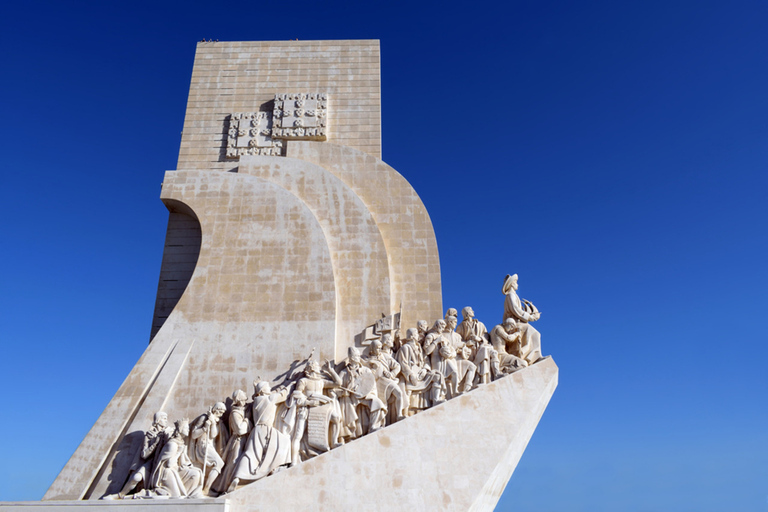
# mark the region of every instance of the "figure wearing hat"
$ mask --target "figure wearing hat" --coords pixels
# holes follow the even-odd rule
[[[506,296],[505,300],[503,321],[505,321],[510,318],[514,319],[517,324],[521,337],[519,344],[519,354],[514,354],[531,364],[534,363],[543,357],[541,351],[540,333],[528,323],[538,320],[541,314],[532,303],[526,300],[524,306],[516,292],[518,288],[518,274],[506,276],[503,284],[502,291]]]

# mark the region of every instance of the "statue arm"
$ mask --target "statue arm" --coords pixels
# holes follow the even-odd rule
[[[502,329],[500,329],[495,333],[505,341],[509,343],[513,343],[519,340],[520,336],[520,332],[516,332],[511,334],[506,332]]]
[[[290,394],[290,388],[284,388],[279,391],[274,392],[270,395],[270,399],[273,403],[277,404],[285,402]]]
[[[206,434],[205,424],[205,420],[201,425],[195,427],[191,429],[190,438],[193,439],[198,439],[204,435]]]
[[[534,316],[526,312],[522,307],[519,297],[512,291],[507,296],[505,302],[505,311],[507,315],[523,322],[527,322],[535,320]]]
[[[401,372],[401,364],[396,361],[395,358],[391,358],[390,365],[390,372],[395,380],[397,377]]]
[[[233,412],[230,418],[230,425],[232,432],[240,436],[245,435],[248,431],[250,426],[247,418],[242,414]]]
[[[331,364],[327,364],[325,369],[327,373],[332,379],[332,381],[323,378],[324,383],[324,387],[334,387],[342,385],[342,380],[338,374],[335,370]]]
[[[156,432],[151,428],[145,435],[141,456],[145,460],[150,458],[156,449],[159,444],[160,440],[159,432]]]

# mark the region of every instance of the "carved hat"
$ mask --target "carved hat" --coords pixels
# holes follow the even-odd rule
[[[256,394],[258,395],[262,395],[270,391],[270,386],[268,382],[266,381],[260,381],[256,386]]]
[[[242,402],[248,401],[247,400],[247,396],[246,394],[243,390],[239,389],[234,392],[233,393],[232,397],[233,403]]]
[[[351,362],[361,363],[361,356],[360,352],[357,348],[353,346],[348,348],[348,356],[345,361],[348,365]]]
[[[512,289],[512,285],[518,281],[518,277],[517,273],[512,275],[507,275],[505,278],[504,283],[502,289],[502,293],[506,295]]]

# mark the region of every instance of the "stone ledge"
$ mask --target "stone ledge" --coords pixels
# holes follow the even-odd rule
[[[81,501],[76,500],[36,502],[32,501],[10,502],[0,502],[0,512],[34,512],[52,510],[59,512],[79,511],[85,508],[92,508],[99,512],[151,512],[159,509],[165,512],[230,512],[230,501],[226,499],[150,499],[145,500],[134,500],[112,501],[103,500]]]

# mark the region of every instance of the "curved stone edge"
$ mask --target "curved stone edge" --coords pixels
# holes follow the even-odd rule
[[[287,144],[286,156],[314,163],[328,170],[344,182],[359,196],[370,211],[380,230],[389,255],[391,292],[391,308],[393,312],[398,311],[402,302],[401,327],[415,327],[418,320],[423,319],[431,322],[443,316],[440,265],[436,238],[429,214],[415,190],[401,174],[380,159],[356,149],[327,142],[292,141]]]
[[[534,365],[338,448],[242,488],[229,495],[232,512],[249,512],[279,510],[389,510],[395,507],[402,510],[473,511],[493,510],[527,445],[558,383],[558,368],[550,357]]]
[[[292,158],[263,156],[243,156],[237,173],[258,177],[280,186],[304,202],[317,219],[325,233],[332,258],[337,300],[336,333],[336,348],[335,359],[339,361],[347,356],[347,348],[354,345],[354,337],[383,312],[389,313],[390,299],[390,282],[388,257],[384,241],[372,215],[364,203],[344,182],[324,168],[309,162]]]
[[[180,324],[189,323],[184,305],[195,291],[195,274],[178,304],[154,340],[147,348],[45,494],[42,500],[96,499],[103,493],[107,485],[104,477],[110,473],[115,454],[126,433],[134,429],[145,429],[149,426],[153,412],[164,408],[184,367],[197,336],[192,336],[194,329],[177,329]],[[186,175],[198,175],[216,179],[249,179],[279,190],[278,186],[257,178],[226,173],[211,174],[203,171],[170,171],[166,176],[166,184],[161,199],[185,203],[195,216],[204,217],[204,212],[195,210],[194,201],[188,201],[181,195],[173,191],[176,180],[183,180]],[[207,244],[206,237],[212,234],[206,230],[205,219],[201,218],[201,226],[203,233],[203,248]],[[216,394],[215,400],[222,400],[231,393],[231,388]],[[267,374],[258,368],[253,368],[251,372]],[[198,406],[201,413],[205,407],[203,400]]]

